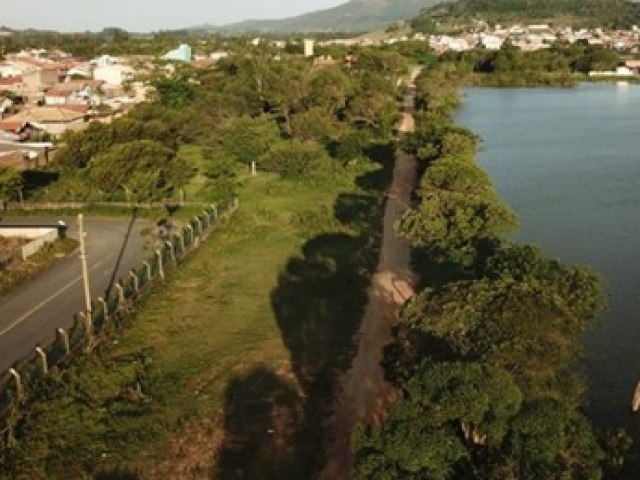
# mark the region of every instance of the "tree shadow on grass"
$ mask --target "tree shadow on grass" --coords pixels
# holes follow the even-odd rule
[[[319,233],[305,242],[299,255],[290,258],[278,278],[277,286],[271,293],[271,304],[285,345],[288,350],[295,380],[290,384],[274,372],[262,369],[232,380],[227,390],[225,409],[225,439],[218,458],[214,479],[285,479],[290,480],[314,478],[324,465],[328,424],[338,390],[338,379],[350,366],[357,347],[357,335],[368,296],[371,278],[378,262],[385,203],[381,193],[387,189],[392,178],[394,150],[392,144],[374,147],[367,153],[380,167],[360,176],[355,182],[361,191],[339,195],[333,206],[333,216],[340,226],[327,232],[321,227]],[[285,426],[273,426],[283,421]],[[296,382],[300,392],[292,386]]]
[[[218,454],[217,468],[212,477],[219,480],[272,479],[282,479],[301,478],[294,456],[293,447],[294,443],[293,438],[298,430],[302,400],[298,392],[280,376],[264,367],[259,367],[235,378],[228,384],[225,394],[225,417],[224,424],[225,434],[224,443]]]

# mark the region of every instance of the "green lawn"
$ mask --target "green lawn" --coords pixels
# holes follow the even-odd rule
[[[43,382],[43,399],[28,406],[16,432],[17,446],[0,448],[0,461],[7,474],[26,479],[63,478],[135,479],[140,478],[305,479],[322,463],[323,426],[329,413],[336,378],[349,364],[371,273],[376,264],[384,191],[390,179],[392,150],[379,147],[375,160],[352,167],[342,178],[310,184],[289,183],[267,174],[242,179],[239,211],[208,238],[200,250],[147,297],[126,328],[110,343],[72,368]]]

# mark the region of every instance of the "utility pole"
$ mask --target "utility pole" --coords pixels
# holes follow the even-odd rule
[[[90,316],[92,308],[91,303],[91,297],[87,262],[85,240],[85,236],[83,214],[78,214],[78,231],[80,246],[80,258],[82,266],[83,283],[85,300],[85,304],[87,315]]]

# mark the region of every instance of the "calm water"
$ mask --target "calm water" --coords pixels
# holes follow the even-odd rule
[[[501,195],[519,215],[521,226],[518,239],[542,246],[552,256],[588,265],[604,275],[607,286],[610,308],[598,326],[583,339],[585,357],[581,364],[589,382],[589,413],[598,424],[608,427],[624,426],[640,440],[640,414],[631,414],[629,407],[635,385],[640,378],[640,86],[582,85],[574,89],[469,89],[457,116],[459,122],[470,128],[483,139],[479,161],[492,177]]]

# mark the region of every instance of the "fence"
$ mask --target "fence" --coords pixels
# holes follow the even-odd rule
[[[57,328],[55,338],[49,345],[36,347],[32,355],[17,363],[7,372],[0,376],[0,435],[9,435],[12,431],[11,425],[16,416],[16,411],[32,396],[36,396],[38,385],[53,367],[63,368],[77,356],[89,352],[105,339],[122,324],[128,310],[154,282],[164,279],[166,271],[176,267],[187,254],[199,246],[201,240],[205,238],[221,217],[231,215],[237,208],[239,202],[235,199],[230,203],[219,210],[214,206],[196,216],[178,233],[166,239],[160,248],[138,268],[131,271],[128,276],[119,280],[106,298],[99,298],[93,301],[91,312],[82,312],[76,315],[73,326],[66,330],[62,328]]]

